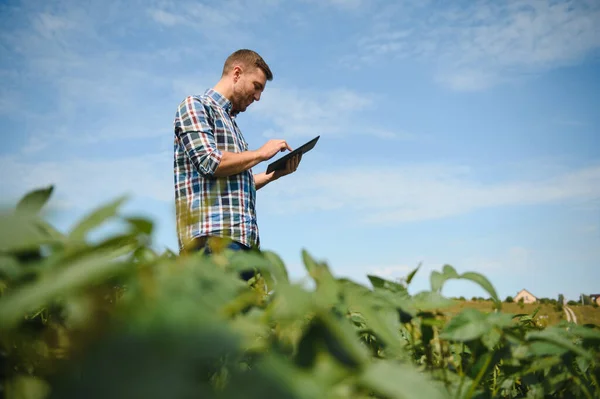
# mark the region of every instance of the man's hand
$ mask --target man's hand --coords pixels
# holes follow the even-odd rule
[[[258,151],[263,161],[269,160],[270,159],[279,152],[282,152],[286,150],[292,151],[291,147],[287,143],[285,140],[277,139],[278,140],[272,139],[263,145]]]
[[[301,160],[303,154],[299,154],[289,159],[286,163],[286,168],[274,171],[268,174],[263,172],[254,176],[255,184],[257,190],[263,187],[267,184],[271,182],[276,180],[281,177],[287,175],[296,171]]]
[[[279,179],[278,178],[292,173],[296,171],[298,167],[302,157],[302,154],[298,154],[291,158],[286,162],[286,166],[285,169],[280,169],[273,172],[272,172],[274,180]]]

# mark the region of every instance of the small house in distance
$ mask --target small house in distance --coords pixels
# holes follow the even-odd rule
[[[523,289],[523,290],[519,291],[515,297],[514,298],[514,302],[519,302],[523,298],[523,302],[529,304],[529,303],[533,303],[537,301],[537,298],[527,290]]]
[[[592,294],[590,295],[589,296],[591,301],[596,303],[596,304],[600,305],[600,294]]]

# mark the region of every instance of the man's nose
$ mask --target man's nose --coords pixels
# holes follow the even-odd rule
[[[261,93],[259,92],[257,93],[255,93],[254,97],[255,101],[259,101],[261,96]]]

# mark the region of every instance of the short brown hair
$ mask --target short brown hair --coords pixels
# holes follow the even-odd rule
[[[240,63],[247,66],[254,66],[260,68],[264,72],[266,77],[268,81],[272,81],[273,75],[269,67],[261,56],[257,53],[251,50],[245,49],[240,49],[231,54],[226,60],[223,69],[223,76],[229,73],[233,68],[235,63]]]

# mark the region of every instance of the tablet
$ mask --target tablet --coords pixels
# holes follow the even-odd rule
[[[303,154],[311,150],[316,144],[320,137],[321,136],[317,136],[317,137],[313,139],[292,151],[281,158],[269,164],[266,173],[270,173],[276,170],[285,169],[286,164],[287,160],[293,157],[298,154]]]

